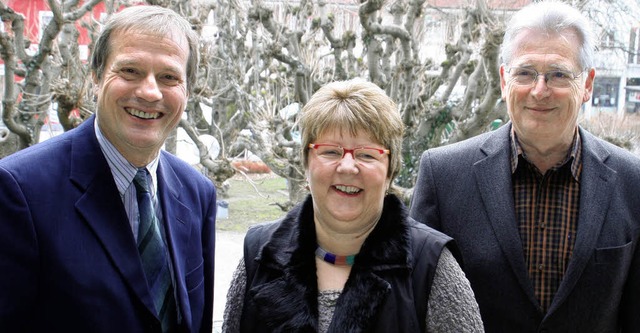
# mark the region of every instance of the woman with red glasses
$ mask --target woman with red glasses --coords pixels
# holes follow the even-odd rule
[[[228,293],[223,328],[226,332],[483,332],[482,324],[477,304],[469,284],[456,259],[458,252],[451,238],[409,218],[403,204],[394,193],[392,183],[402,164],[401,149],[404,126],[395,103],[376,85],[360,80],[333,82],[317,91],[303,109],[299,124],[302,135],[302,157],[311,194],[281,220],[252,227],[247,234],[244,243],[244,259],[240,262]]]

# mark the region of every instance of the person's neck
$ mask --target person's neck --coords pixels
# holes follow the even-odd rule
[[[573,140],[573,136],[559,140],[547,140],[541,139],[523,140],[519,137],[520,144],[528,160],[536,166],[543,175],[550,169],[565,160],[572,146]]]
[[[116,146],[116,148],[122,155],[125,159],[138,168],[145,167],[155,159],[159,154],[160,148],[155,148],[143,149],[135,147],[127,146]]]
[[[350,255],[358,253],[362,245],[377,223],[377,221],[371,224],[365,229],[350,233],[341,233],[328,229],[323,223],[315,222],[317,242],[318,245],[325,250],[338,255]]]
[[[155,159],[159,154],[162,146],[151,147],[147,148],[141,148],[126,144],[119,144],[118,141],[114,140],[106,133],[100,129],[100,133],[126,160],[133,165],[138,168],[145,167]],[[96,119],[96,125],[99,129],[99,124]]]
[[[143,156],[134,154],[128,156],[124,155],[127,160],[137,168],[141,168],[146,166],[154,160],[157,155],[158,154],[152,155],[147,155]]]

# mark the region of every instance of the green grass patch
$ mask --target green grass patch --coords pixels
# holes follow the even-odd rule
[[[246,232],[251,225],[258,223],[276,220],[285,214],[276,203],[284,203],[288,201],[288,195],[284,178],[272,175],[255,175],[248,178],[241,176],[236,176],[228,180],[230,186],[228,192],[228,198],[217,198],[228,202],[228,218],[219,218],[216,222],[216,229],[227,231]]]

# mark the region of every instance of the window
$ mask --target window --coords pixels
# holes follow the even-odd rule
[[[639,32],[640,32],[638,27],[632,27],[630,33],[630,37],[628,55],[628,64],[640,64],[640,36]]]
[[[603,49],[616,47],[615,46],[615,34],[612,32],[604,32],[602,36],[601,37],[600,44]]]
[[[618,78],[597,77],[594,82],[592,104],[595,107],[616,107],[619,88],[620,79]]]

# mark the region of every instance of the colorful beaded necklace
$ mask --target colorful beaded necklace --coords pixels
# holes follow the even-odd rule
[[[334,265],[347,266],[353,266],[356,254],[345,256],[337,255],[329,252],[325,250],[318,245],[315,252],[316,256],[324,261]]]

